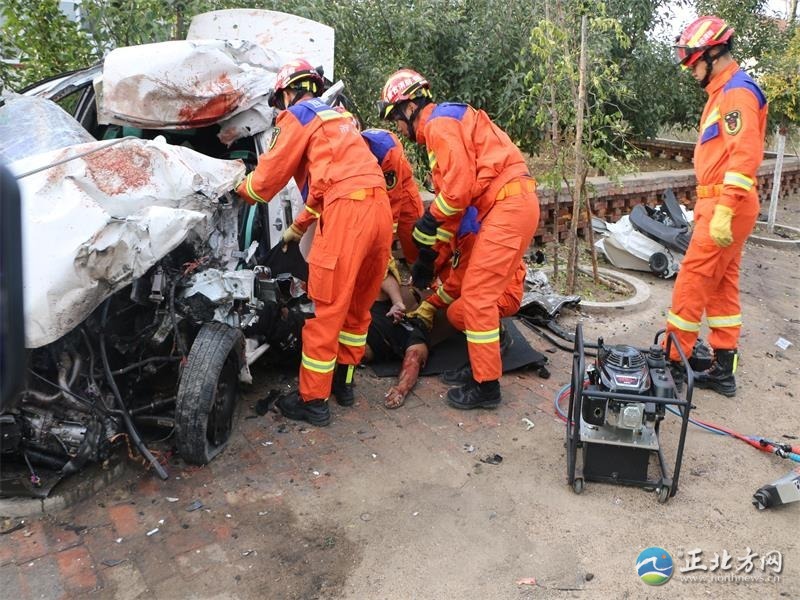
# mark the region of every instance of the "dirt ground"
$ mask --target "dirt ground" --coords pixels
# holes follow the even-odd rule
[[[45,518],[29,520],[25,528],[0,539],[0,585],[4,597],[366,599],[541,598],[800,598],[800,504],[759,512],[750,504],[754,490],[788,473],[793,463],[755,450],[741,442],[689,427],[678,494],[663,506],[642,489],[592,483],[578,496],[565,484],[564,425],[554,416],[552,398],[569,379],[571,356],[524,329],[531,344],[549,357],[552,376],[546,380],[529,371],[503,376],[504,403],[495,412],[463,413],[444,406],[445,386],[435,379],[423,379],[403,409],[386,411],[381,396],[391,383],[362,368],[357,375],[358,404],[350,410],[333,405],[334,420],[330,428],[316,429],[288,422],[273,413],[258,418],[252,407],[272,387],[286,388],[292,380],[262,368],[244,398],[230,449],[206,468],[191,468],[172,458],[166,483],[132,465],[126,476],[92,498]],[[797,444],[800,430],[798,349],[800,345],[799,252],[747,244],[742,269],[743,332],[737,396],[731,400],[703,390],[695,391],[693,416],[739,431]],[[637,313],[564,314],[559,322],[569,330],[582,321],[586,339],[646,346],[663,323],[673,283],[642,274],[652,293],[649,304]],[[702,565],[710,567],[715,554],[732,556],[732,568],[715,575],[734,575],[745,554],[782,553],[780,581],[721,582],[681,580],[690,551],[702,550]],[[651,545],[667,549],[675,563],[675,576],[662,587],[649,587],[637,577],[635,563],[640,552]],[[679,420],[669,415],[661,427],[668,458],[673,456]],[[779,222],[800,227],[800,199],[794,198],[780,213]],[[495,452],[504,458],[499,465],[480,461]],[[781,336],[794,344],[783,352],[774,344]],[[193,499],[203,502],[200,510],[186,511]],[[759,570],[757,557],[752,577],[772,574]]]

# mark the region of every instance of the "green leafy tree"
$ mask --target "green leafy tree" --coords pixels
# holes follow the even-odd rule
[[[625,167],[624,159],[634,152],[627,142],[631,129],[616,101],[628,98],[629,92],[619,66],[612,58],[614,44],[624,48],[628,42],[619,20],[607,15],[603,2],[581,2],[567,1],[553,6],[551,18],[540,21],[531,31],[529,42],[519,57],[514,80],[518,97],[515,113],[509,117],[510,130],[523,148],[531,152],[540,151],[554,161],[548,169],[535,169],[538,178],[553,190],[558,214],[558,191],[564,183],[573,202],[572,226],[569,241],[569,254],[567,274],[569,292],[573,292],[578,252],[577,223],[584,209],[591,215],[584,184],[590,167],[612,174],[621,172]],[[582,78],[580,70],[580,20],[582,12],[592,14],[588,18],[585,73]],[[557,244],[554,264],[558,265]],[[585,88],[583,93],[579,87],[582,82]]]
[[[58,2],[54,0],[5,0],[0,9],[0,14],[4,20],[0,40],[0,54],[7,62],[0,63],[0,86],[15,89],[55,74],[84,67],[96,61],[97,54],[91,43],[91,38],[59,10]]]

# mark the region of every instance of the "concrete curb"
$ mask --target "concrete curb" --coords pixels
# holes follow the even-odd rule
[[[773,237],[767,237],[756,234],[751,234],[747,241],[757,243],[776,248],[793,249],[800,249],[800,228],[793,227],[775,223],[775,230],[781,229],[789,231],[797,235],[797,239],[785,239]],[[767,226],[767,222],[762,221],[758,221],[757,225]]]
[[[58,484],[47,498],[0,498],[0,516],[13,518],[35,516],[62,510],[92,496],[119,478],[128,471],[126,463],[121,457],[114,455],[109,460],[105,469],[102,465],[94,464],[67,478]]]
[[[623,300],[607,302],[581,301],[579,305],[580,309],[593,314],[611,314],[624,311],[628,313],[638,311],[648,306],[651,295],[649,286],[643,281],[625,272],[613,270],[603,267],[598,267],[599,274],[610,279],[621,282],[634,290],[634,296]],[[579,268],[581,272],[591,275],[591,269]]]

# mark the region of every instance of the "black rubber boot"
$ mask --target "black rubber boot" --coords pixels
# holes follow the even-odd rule
[[[306,421],[312,425],[319,427],[328,426],[331,420],[330,410],[326,400],[318,399],[306,402],[301,399],[297,391],[293,391],[286,394],[282,394],[276,402],[276,406],[284,417],[294,420]]]
[[[342,406],[348,407],[353,405],[355,401],[353,377],[355,366],[353,365],[338,364],[334,376],[332,387],[332,392],[338,404]]]
[[[443,372],[440,377],[441,381],[451,386],[466,384],[473,380],[473,375],[471,367],[469,363],[457,369],[448,370]],[[500,329],[500,351],[501,357],[513,344],[513,338],[501,322]]]
[[[478,383],[473,380],[466,384],[460,387],[450,389],[447,394],[447,401],[451,407],[463,410],[468,410],[477,408],[492,409],[497,407],[501,401],[501,397],[499,381],[496,380]]]
[[[694,382],[697,387],[705,389],[710,389],[718,393],[727,397],[731,397],[735,396],[736,392],[735,372],[738,360],[738,355],[737,350],[715,350],[714,359],[711,368],[695,374]]]

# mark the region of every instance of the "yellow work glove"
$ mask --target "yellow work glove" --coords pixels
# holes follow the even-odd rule
[[[725,248],[733,242],[733,237],[731,229],[731,223],[734,213],[731,208],[718,203],[714,208],[713,216],[710,222],[709,229],[710,236],[717,246]]]
[[[282,233],[282,239],[284,244],[288,244],[290,242],[299,242],[302,237],[304,232],[303,232],[293,223]]]
[[[436,307],[427,301],[422,301],[419,306],[415,309],[406,313],[406,317],[410,319],[418,318],[425,326],[428,330],[432,329],[434,316],[437,311]]]

